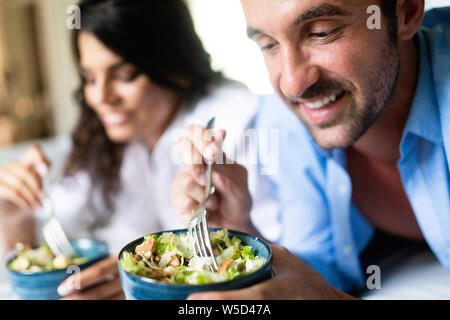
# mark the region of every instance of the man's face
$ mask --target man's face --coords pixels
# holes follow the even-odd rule
[[[368,30],[366,23],[369,16],[366,11],[369,6],[380,2],[373,0],[241,0],[247,22],[249,35],[261,48],[273,87],[289,107],[304,123],[317,143],[326,149],[347,147],[357,140],[375,121],[382,112],[394,88],[399,67],[399,52],[397,44],[393,43],[388,33],[387,23],[382,15],[383,22],[381,30]]]

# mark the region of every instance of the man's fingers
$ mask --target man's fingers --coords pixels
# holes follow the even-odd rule
[[[179,201],[179,205],[177,206],[178,210],[177,210],[180,214],[184,215],[185,214],[190,216],[192,214],[192,210],[196,208],[197,207],[199,203],[187,195],[184,195],[180,197]]]
[[[124,296],[121,294],[122,290],[120,282],[120,278],[117,278],[111,281],[107,281],[90,288],[82,291],[76,294],[64,298],[61,300],[103,300]]]
[[[189,174],[185,172],[181,172],[183,173],[178,174],[173,183],[171,191],[171,195],[172,201],[177,211],[181,215],[190,215],[195,208],[205,199],[205,187],[201,185]],[[207,204],[207,209],[214,211],[218,209],[218,199],[216,195],[212,195],[209,200]]]
[[[176,177],[172,185],[170,193],[172,201],[178,213],[183,214],[190,212],[197,204],[195,200],[189,196],[188,191],[192,188],[197,185],[194,178],[189,174],[185,172],[180,172]]]
[[[203,202],[207,196],[205,192],[205,187],[197,184],[198,185],[194,185],[191,189],[186,189],[186,194],[191,198],[197,203],[199,204]],[[211,195],[209,199],[207,204],[207,208],[212,209],[217,209],[216,204],[217,206],[217,198],[215,195]]]
[[[225,291],[198,292],[190,295],[187,299],[190,300],[261,300],[264,298],[259,291],[257,286],[253,286],[245,289]]]
[[[115,295],[108,298],[108,300],[125,300],[125,296],[123,292],[123,291]]]
[[[218,196],[216,195],[211,195],[206,205],[206,210],[210,212],[215,211],[219,209],[219,203]]]
[[[187,225],[193,214],[193,210],[197,208],[200,204],[200,203],[188,196],[181,196],[180,201],[181,205],[177,206],[176,206],[179,217],[185,225]],[[211,213],[217,210],[219,206],[218,201],[216,196],[211,196],[206,206],[208,213]]]
[[[85,269],[79,274],[75,274],[69,277],[64,281],[61,284],[58,288],[58,293],[62,296],[66,296],[71,294],[79,290],[75,287],[79,284],[81,290],[104,281],[109,278],[118,274],[117,259],[116,257],[109,257]]]
[[[226,130],[218,130],[213,134],[208,130],[198,125],[191,125],[187,127],[187,135],[179,140],[176,145],[176,151],[185,167],[185,171],[191,174],[199,184],[204,186],[206,182],[205,171],[205,161],[213,161],[216,165],[220,165],[227,163],[225,154],[222,152],[221,147],[226,134]]]
[[[192,143],[195,147],[202,155],[206,160],[214,160],[220,149],[226,134],[226,130],[215,130],[214,134],[211,130],[210,130],[198,125],[191,125],[187,127],[187,136]]]
[[[237,299],[242,300],[250,300],[254,299],[263,300],[275,300],[280,299],[284,300],[297,299],[303,300],[310,299],[335,299],[343,296],[331,287],[319,274],[296,257],[285,248],[277,245],[272,245],[274,256],[274,260],[273,267],[275,274],[273,278],[262,282],[258,284],[245,289],[228,291],[206,292],[193,294],[187,299],[205,299],[220,300],[224,299],[229,300]],[[345,296],[347,299],[352,297]]]
[[[248,173],[245,167],[238,164],[224,164],[222,165],[214,165],[211,177],[212,185],[214,185],[216,189],[222,193],[227,194],[231,192],[231,190],[236,189],[235,187],[246,189],[239,191],[243,193],[248,190],[247,181],[248,177]]]
[[[290,264],[289,260],[286,260],[286,256],[291,257],[292,254],[284,247],[276,245],[272,245],[274,256],[274,263],[273,267],[276,272],[275,277],[248,288],[236,290],[208,292],[201,292],[193,294],[188,297],[189,300],[251,300],[290,299],[299,298],[295,283],[289,275],[289,273],[279,271],[284,269],[278,264]],[[283,297],[278,293],[284,292]]]
[[[283,275],[262,282],[249,288],[226,291],[218,291],[194,293],[188,297],[188,300],[278,300],[303,299],[305,296],[298,292],[298,287],[293,278],[287,275]]]
[[[210,130],[208,130],[205,128],[199,125],[192,124],[187,127],[187,137],[192,143],[196,149],[197,150],[202,154],[204,149],[210,144],[214,142],[213,136]]]
[[[200,180],[199,182],[198,176],[192,175],[193,174],[187,172],[183,172],[178,175],[176,180],[178,191],[179,194],[183,194],[187,193],[190,194],[191,192],[194,194],[198,194],[200,189],[203,187],[204,189],[204,184],[202,184]],[[203,197],[192,197],[195,199],[199,200],[205,197]]]
[[[186,189],[187,194],[198,203],[202,202],[206,195],[205,194],[205,188],[202,186],[198,185],[194,185],[192,188]]]
[[[184,166],[186,171],[196,176],[198,176],[202,174],[204,170],[204,163],[203,158],[199,151],[195,147],[189,138],[185,137],[179,140],[176,145],[176,150]]]

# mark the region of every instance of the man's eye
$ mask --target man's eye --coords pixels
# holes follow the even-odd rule
[[[276,45],[275,43],[271,43],[271,44],[261,47],[262,52],[263,51],[267,51],[270,50],[276,46]]]
[[[318,33],[311,33],[310,36],[311,37],[323,38],[328,36],[331,33],[327,32],[322,32]]]
[[[307,36],[310,38],[316,38],[323,39],[331,36],[337,33],[340,29],[341,28],[338,28],[328,32],[323,32],[311,33]]]

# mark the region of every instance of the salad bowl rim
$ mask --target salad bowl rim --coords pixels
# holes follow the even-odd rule
[[[202,284],[171,283],[157,280],[142,276],[141,276],[128,272],[121,267],[120,261],[124,252],[130,247],[138,244],[144,240],[145,235],[130,242],[121,249],[118,258],[118,264],[119,270],[123,271],[128,276],[148,284],[164,287],[183,288],[188,288],[217,287],[221,287],[225,284],[231,284],[241,282],[245,279],[256,275],[260,271],[272,265],[273,255],[272,249],[268,242],[260,237],[243,232],[225,228],[207,228],[213,232],[220,230],[227,229],[230,234],[249,237],[261,243],[267,250],[269,254],[264,264],[255,271],[234,279],[225,281]],[[162,231],[150,233],[146,235],[160,235],[164,233],[173,233],[177,234],[182,233],[187,233],[188,229],[173,229],[175,230]]]

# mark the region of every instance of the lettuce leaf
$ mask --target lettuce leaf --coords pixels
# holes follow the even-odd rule
[[[121,267],[127,272],[140,275],[145,276],[145,266],[143,262],[141,261],[137,262],[132,254],[126,251],[125,251],[122,256],[120,260]]]
[[[251,246],[242,246],[240,253],[240,255],[244,260],[248,259],[252,259],[251,260],[255,258],[254,254],[253,254]]]

